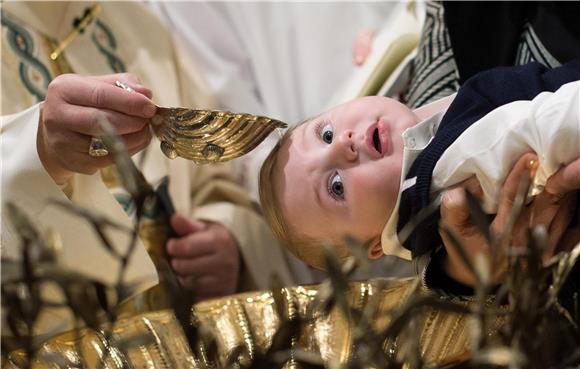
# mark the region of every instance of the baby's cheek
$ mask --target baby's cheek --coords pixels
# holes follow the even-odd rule
[[[372,175],[368,175],[364,176],[357,176],[350,184],[351,188],[347,188],[347,191],[351,189],[355,192],[353,198],[356,202],[365,206],[366,207],[374,208],[383,203],[388,192],[385,188],[383,183],[377,180],[376,176]]]
[[[389,212],[386,216],[390,216],[390,212],[398,196],[398,179],[391,175],[385,173],[376,167],[376,170],[370,171],[363,176],[359,176],[356,181],[359,184],[355,185],[360,191],[360,195],[363,196],[367,203],[367,206],[375,210],[374,213],[379,214],[385,214]]]

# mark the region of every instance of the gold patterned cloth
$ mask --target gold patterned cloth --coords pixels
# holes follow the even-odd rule
[[[77,339],[72,332],[54,338],[43,344],[37,357],[54,358],[55,352],[74,363],[78,363],[79,359],[75,345],[81,348],[88,368],[97,368],[99,362],[104,360],[107,368],[123,368],[123,362],[134,368],[202,368],[211,363],[206,355],[208,348],[199,343],[193,355],[177,320],[169,310],[142,314],[118,321],[111,330],[116,342],[126,341],[140,333],[144,333],[151,338],[148,343],[130,347],[123,351],[118,348],[108,349],[102,332],[83,330]],[[222,364],[237,347],[241,346],[241,360],[249,360],[267,351],[282,320],[272,292],[252,292],[200,303],[193,307],[195,321],[215,338],[218,357]],[[417,314],[420,352],[427,363],[449,362],[465,356],[469,348],[469,317],[465,314],[447,312],[436,308],[427,307]],[[326,363],[343,363],[351,359],[356,349],[353,343],[353,326],[339,308],[335,307],[326,315],[320,315],[302,327],[292,339],[292,349],[319,353]],[[350,283],[347,294],[347,300],[351,307],[362,308],[376,302],[376,309],[372,317],[373,329],[379,330],[390,324],[396,312],[405,302],[418,285],[414,279],[380,280]],[[289,319],[306,316],[319,290],[319,286],[300,286],[282,289],[285,314]],[[23,368],[25,363],[23,352],[14,352],[6,357],[6,368]],[[397,339],[383,344],[394,355],[398,355]],[[36,358],[34,367],[41,368],[51,365]],[[300,367],[290,357],[284,366],[289,368]],[[419,287],[418,295],[426,296],[429,292]],[[491,329],[490,335],[500,326],[497,320]],[[462,302],[466,307],[470,302]]]

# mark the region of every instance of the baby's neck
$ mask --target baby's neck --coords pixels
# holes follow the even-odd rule
[[[413,111],[415,115],[419,118],[419,122],[424,120],[445,109],[450,105],[456,95],[454,94],[441,99],[440,99],[428,104],[418,108]]]

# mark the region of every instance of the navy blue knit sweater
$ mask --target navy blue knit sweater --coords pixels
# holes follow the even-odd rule
[[[557,68],[549,69],[538,63],[534,63],[513,67],[502,67],[479,73],[465,82],[444,116],[433,139],[413,163],[406,179],[416,177],[416,184],[402,192],[399,210],[398,232],[420,211],[431,202],[430,191],[432,173],[437,162],[445,150],[472,124],[499,106],[518,100],[530,100],[543,91],[555,91],[564,84],[580,79],[580,60],[575,60]],[[442,243],[438,231],[439,212],[437,211],[417,226],[409,238],[404,242],[404,246],[416,256],[429,252]]]

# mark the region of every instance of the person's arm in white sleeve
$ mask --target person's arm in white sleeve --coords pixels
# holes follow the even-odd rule
[[[56,183],[43,166],[37,152],[36,140],[41,104],[38,104],[21,113],[2,117],[1,145],[2,149],[2,204],[9,202],[21,209],[41,231],[52,229],[60,234],[63,247],[61,251],[59,262],[63,267],[80,273],[109,285],[115,284],[120,264],[103,246],[99,238],[84,219],[51,204],[55,200],[68,202],[67,192],[77,204],[83,205],[126,226],[131,227],[131,222],[103,184],[98,173],[94,175],[73,175],[64,189]],[[125,281],[129,284],[137,283],[135,292],[143,291],[157,282],[157,275],[150,259],[143,247],[137,247],[125,271]],[[2,258],[9,260],[21,260],[21,241],[18,230],[14,228],[8,213],[4,207],[1,220],[2,228],[1,234]],[[35,335],[52,334],[71,327],[69,312],[64,309],[49,309],[42,314],[35,328]],[[118,232],[107,232],[115,246],[122,252],[129,241],[128,235]],[[42,294],[53,299],[59,294],[47,287]],[[3,272],[3,278],[11,278],[17,276],[7,274]],[[85,190],[74,193],[74,186]],[[88,198],[84,194],[91,194]]]

